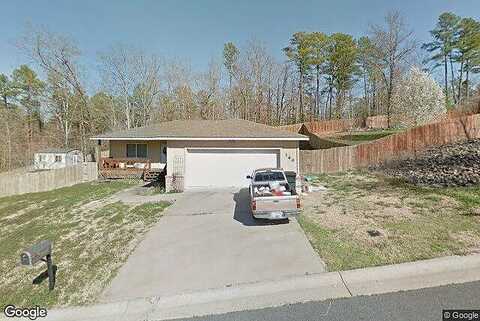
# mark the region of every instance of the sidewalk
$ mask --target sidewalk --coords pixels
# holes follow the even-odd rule
[[[159,320],[197,316],[263,308],[309,301],[319,301],[329,299],[364,295],[368,295],[432,287],[450,284],[470,282],[480,280],[480,255],[454,256],[401,264],[338,272],[322,273],[295,277],[274,281],[243,284],[238,286],[164,297],[154,297],[83,307],[51,310],[46,320],[78,321],[82,320],[115,321]]]

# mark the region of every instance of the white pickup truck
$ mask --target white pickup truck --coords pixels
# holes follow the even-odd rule
[[[255,219],[262,219],[277,220],[286,219],[291,216],[298,214],[300,207],[300,199],[295,190],[290,185],[283,170],[275,168],[265,168],[256,170],[246,178],[251,180],[249,189],[252,214]]]

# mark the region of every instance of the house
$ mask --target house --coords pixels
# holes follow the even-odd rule
[[[42,150],[34,154],[34,169],[39,170],[45,170],[62,168],[79,164],[81,164],[83,159],[82,152],[79,150],[71,148],[51,148],[49,149]]]
[[[98,141],[99,146],[102,141],[109,141],[110,159],[101,159],[100,172],[111,169],[118,172],[123,169],[132,171],[150,169],[158,171],[163,171],[166,176],[166,190],[181,190],[202,187],[212,188],[221,187],[242,187],[248,184],[247,175],[257,168],[272,167],[278,167],[299,173],[299,142],[308,140],[307,136],[244,120],[178,120],[159,123],[155,125],[127,130],[107,133],[91,138]]]

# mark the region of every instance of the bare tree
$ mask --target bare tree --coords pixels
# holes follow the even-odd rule
[[[17,42],[17,46],[20,50],[34,61],[46,74],[50,75],[64,86],[68,86],[70,91],[74,93],[79,98],[81,102],[75,111],[78,121],[80,131],[81,149],[86,154],[88,139],[88,128],[89,124],[88,109],[88,99],[83,82],[81,78],[80,68],[77,60],[80,56],[80,52],[76,45],[68,38],[58,34],[52,33],[43,29],[29,27],[24,36]],[[73,116],[73,112],[68,117]]]
[[[254,40],[250,40],[247,44],[238,60],[238,67],[234,77],[235,82],[232,89],[235,101],[238,106],[235,117],[261,122],[271,122],[271,112],[274,107],[273,99],[276,88],[275,80],[279,69],[277,64],[271,55],[268,54],[264,43]]]
[[[198,105],[196,100],[195,83],[195,77],[189,65],[183,62],[177,61],[169,61],[164,64],[164,69],[162,75],[163,82],[160,105],[159,114],[160,119],[166,120],[181,119],[190,119],[199,117],[198,110]]]
[[[50,73],[47,82],[47,102],[50,112],[60,125],[63,135],[63,143],[66,148],[69,144],[70,136],[74,120],[73,112],[77,109],[79,101],[74,98],[75,94],[71,92],[71,88],[67,84],[65,79],[61,78],[58,74]]]
[[[276,86],[277,90],[276,95],[276,109],[275,122],[277,125],[281,124],[283,119],[285,115],[286,97],[287,93],[287,87],[290,82],[290,64],[286,63],[278,66],[278,70],[276,82]]]
[[[140,115],[136,120],[136,126],[139,126],[148,124],[150,120],[150,115],[154,106],[158,104],[158,98],[161,91],[161,61],[156,55],[148,56],[141,55],[136,66],[137,70],[136,74],[138,75],[137,83],[134,89],[132,98],[136,113]]]
[[[137,64],[141,61],[142,54],[139,51],[132,47],[119,44],[110,48],[109,51],[100,55],[100,59],[102,66],[102,79],[104,83],[105,90],[115,96],[122,97],[123,103],[123,108],[125,120],[125,126],[128,130],[134,126],[134,122],[132,112],[132,103],[131,98],[136,87],[140,83],[138,73],[140,69]]]
[[[226,101],[223,96],[221,89],[221,65],[214,61],[210,61],[207,72],[201,74],[198,78],[198,87],[199,89],[197,94],[200,114],[203,119],[220,119],[224,118],[227,112],[225,103]]]
[[[381,74],[386,88],[386,107],[387,121],[389,128],[391,124],[392,104],[392,97],[397,84],[401,69],[408,60],[409,56],[415,51],[416,44],[413,38],[413,32],[408,29],[402,17],[399,12],[394,11],[387,14],[385,18],[385,25],[375,25],[371,27],[372,54],[376,62],[375,66]]]

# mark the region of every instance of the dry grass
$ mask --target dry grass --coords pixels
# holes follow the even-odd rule
[[[392,129],[386,129],[382,130],[373,130],[345,132],[336,133],[326,138],[339,143],[346,145],[356,145],[362,143],[373,141],[387,136],[400,132],[400,130]]]
[[[318,176],[314,184],[327,186],[327,191],[313,193],[305,197],[303,214],[300,221],[315,249],[326,262],[329,270],[341,270],[411,261],[449,255],[462,255],[478,251],[480,240],[480,217],[471,215],[472,208],[480,206],[480,188],[456,188],[434,189],[415,187],[398,180],[394,180],[378,175],[359,172],[350,172],[343,174]]]
[[[133,250],[146,230],[158,220],[168,203],[153,203],[138,205],[127,205],[117,201],[113,202],[110,196],[133,185],[129,182],[82,183],[81,184],[48,192],[0,198],[0,272],[0,305],[13,304],[20,306],[57,306],[86,304],[94,302],[98,296]],[[33,285],[31,281],[45,269],[45,264],[41,263],[31,268],[19,266],[19,255],[23,249],[43,239],[48,239],[54,241],[53,260],[58,267],[56,288],[52,293],[48,292],[48,279],[39,285]]]

